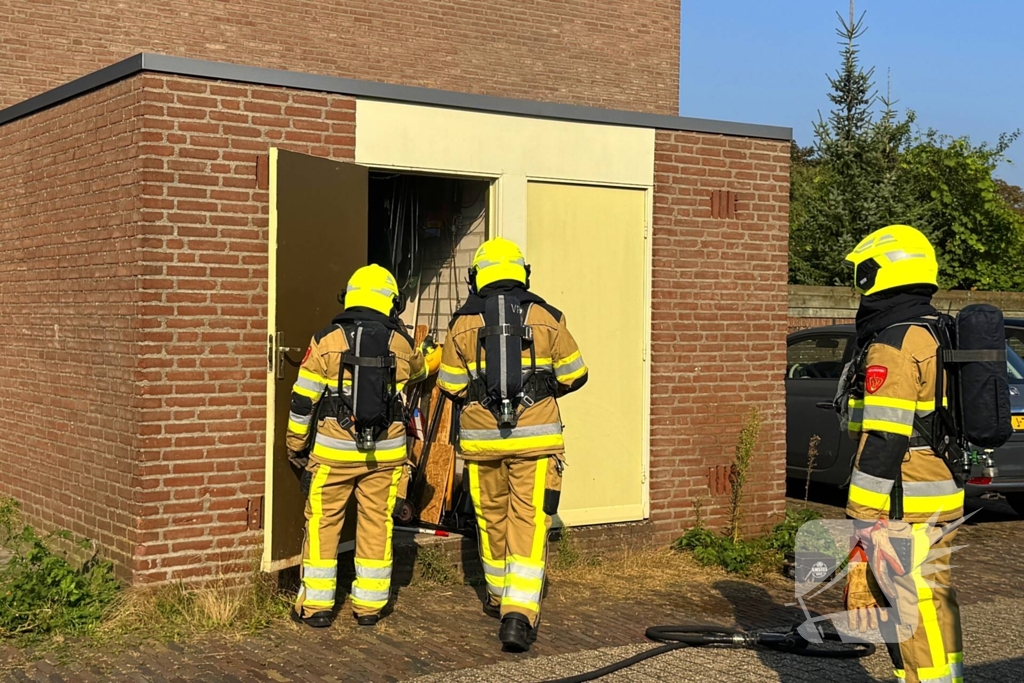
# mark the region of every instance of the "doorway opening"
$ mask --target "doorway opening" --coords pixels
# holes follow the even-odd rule
[[[291,393],[309,339],[343,309],[338,298],[355,269],[374,262],[391,270],[408,302],[400,319],[417,342],[428,335],[443,344],[450,316],[467,298],[466,276],[476,250],[490,233],[491,180],[379,171],[360,166],[272,148],[270,158],[270,210],[266,483],[263,504],[264,549],[262,566],[267,571],[298,565],[302,549],[305,501],[297,486],[299,473],[288,462],[285,444]],[[430,416],[430,389],[419,389],[408,397],[422,416]],[[340,550],[348,550],[354,534],[355,514],[348,514]]]
[[[443,343],[448,320],[466,298],[466,278],[475,252],[488,236],[489,181],[447,177],[370,171],[367,261],[388,268],[395,276],[408,302],[401,318],[413,333],[417,327],[425,327],[435,341]]]

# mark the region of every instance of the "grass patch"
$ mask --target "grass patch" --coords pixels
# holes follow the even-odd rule
[[[17,502],[0,497],[0,548],[11,557],[0,570],[0,640],[10,640],[16,645],[62,644],[69,637],[84,636],[102,641],[122,638],[129,635],[166,640],[181,640],[209,632],[236,634],[252,633],[287,615],[292,597],[278,589],[275,577],[255,570],[245,583],[222,581],[191,589],[183,584],[122,589],[109,562],[101,561],[88,540],[72,545],[68,531],[57,531],[41,536],[32,527],[22,524]]]
[[[0,499],[0,546],[10,557],[0,571],[0,638],[28,643],[48,638],[88,634],[98,626],[108,606],[115,598],[121,586],[113,574],[112,564],[99,560],[89,540],[71,545],[71,534],[66,531],[56,531],[41,536],[31,526],[22,524],[18,504],[11,499]],[[72,547],[79,554],[85,554],[88,558],[80,564],[72,561],[72,551],[61,551],[61,546]]]
[[[554,546],[552,556],[549,562],[550,567],[559,570],[569,570],[581,567],[594,567],[601,563],[601,557],[583,551],[573,530],[568,527],[563,527],[559,532],[559,537]]]
[[[213,632],[235,635],[252,634],[285,617],[291,607],[291,596],[279,590],[273,576],[255,570],[245,583],[220,581],[200,588],[192,588],[180,583],[163,586],[134,588],[124,591],[110,607],[103,623],[98,630],[98,636],[121,637],[132,635],[178,641]]]
[[[700,518],[695,526],[673,544],[673,549],[677,551],[689,551],[697,562],[704,567],[715,566],[735,575],[752,576],[778,573],[781,569],[786,555],[794,552],[799,529],[806,522],[820,518],[820,513],[807,509],[787,510],[785,519],[766,534],[758,538],[750,539],[736,538],[732,533],[720,534],[706,528]]]
[[[438,546],[428,545],[419,549],[416,559],[418,581],[446,586],[456,585],[461,583],[458,570],[448,554]]]

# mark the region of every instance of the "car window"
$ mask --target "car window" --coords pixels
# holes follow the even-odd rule
[[[787,351],[787,379],[839,379],[842,372],[844,355],[849,338],[845,335],[829,334],[831,335],[820,335],[802,339],[789,345]]]
[[[1013,344],[1008,339],[1007,360],[1008,381],[1013,384],[1020,384],[1024,383],[1024,362],[1017,351],[1013,348]]]
[[[1007,342],[1008,346],[1019,356],[1024,356],[1024,330],[1017,328],[1012,328],[1006,327]]]

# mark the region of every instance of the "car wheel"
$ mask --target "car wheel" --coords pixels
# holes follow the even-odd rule
[[[1006,496],[1007,501],[1016,513],[1022,517],[1024,517],[1024,493],[1020,492],[1016,492],[1014,493],[1007,493]]]

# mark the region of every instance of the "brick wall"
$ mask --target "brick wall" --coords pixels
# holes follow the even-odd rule
[[[294,0],[286,3],[264,0],[153,0],[142,4],[101,0],[0,0],[0,109],[136,53],[149,52],[460,91],[669,114],[678,112],[680,0],[395,0]]]
[[[0,355],[0,494],[20,500],[27,520],[46,529],[63,528],[97,541],[125,576],[135,538],[134,458],[139,404],[134,390],[137,329],[134,322],[138,205],[138,168],[134,146],[139,138],[140,93],[138,79],[129,79],[0,128]]]
[[[657,541],[669,541],[694,521],[694,500],[703,499],[703,516],[713,525],[723,524],[728,512],[728,494],[712,492],[709,468],[731,464],[741,427],[750,407],[760,408],[764,419],[759,446],[746,488],[746,530],[755,532],[780,515],[784,504],[785,389],[779,380],[785,369],[785,335],[787,324],[788,173],[789,151],[787,143],[658,130],[656,138],[656,167],[653,234],[651,513]],[[712,219],[711,191],[730,190],[738,194],[735,219]]]
[[[140,352],[142,404],[140,442],[140,542],[133,565],[138,581],[228,576],[251,571],[263,532],[247,530],[247,498],[264,495],[266,372],[268,193],[256,188],[256,158],[271,146],[342,160],[354,159],[355,101],[349,98],[185,78],[148,75],[142,77],[144,103],[140,146],[142,262],[144,277],[140,280]]]

